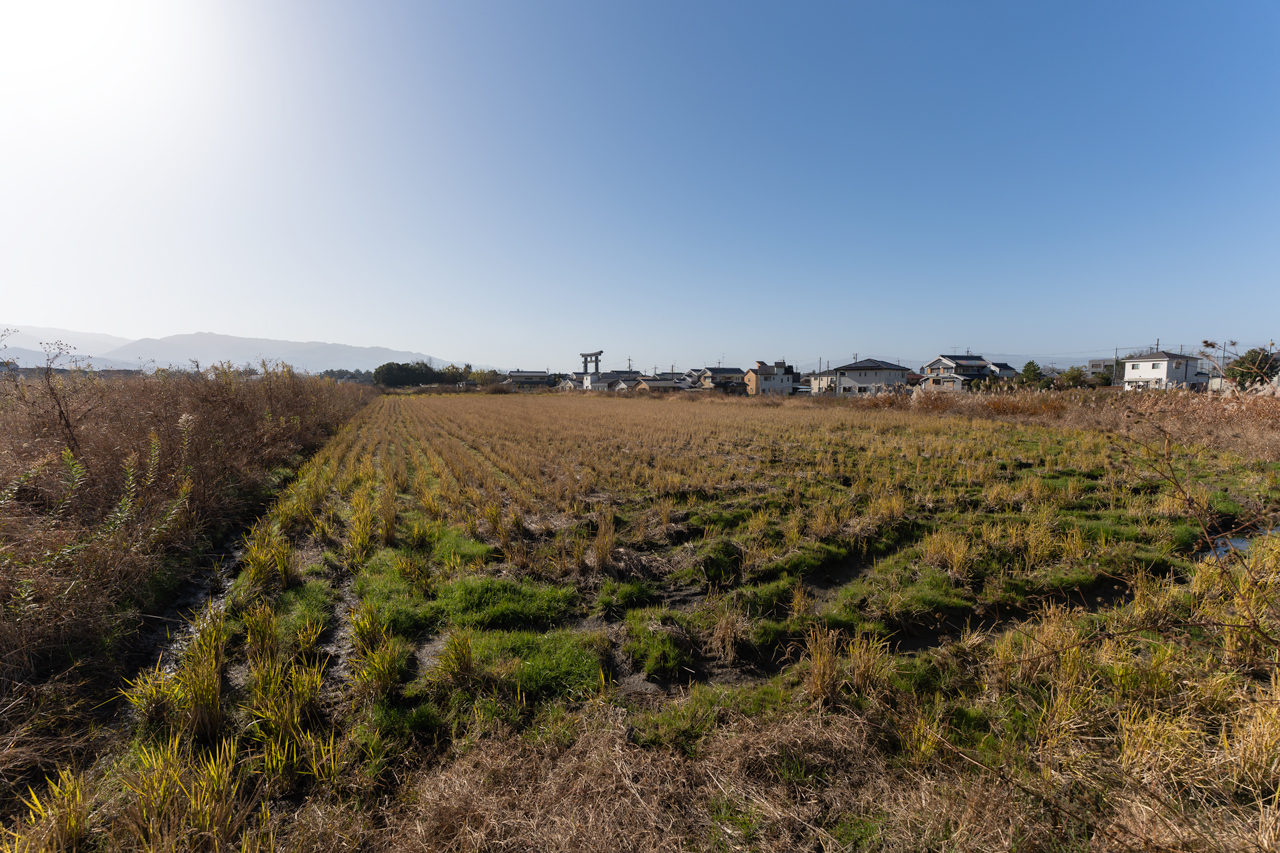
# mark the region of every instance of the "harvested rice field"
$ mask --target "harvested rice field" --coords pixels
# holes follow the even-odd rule
[[[289,477],[223,569],[228,580],[113,697],[110,748],[47,773],[15,806],[0,850],[1236,850],[1280,847],[1280,600],[1280,542],[1258,530],[1280,505],[1280,465],[1266,453],[1206,442],[1156,412],[1113,427],[1070,415],[1081,399],[1037,396],[1007,412],[714,399],[465,394],[380,396]],[[1249,540],[1214,552],[1209,542],[1225,535]]]

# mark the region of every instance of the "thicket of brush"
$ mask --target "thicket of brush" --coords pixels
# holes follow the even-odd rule
[[[787,405],[845,406],[869,409],[894,409],[944,415],[1055,424],[1068,427],[1123,432],[1134,419],[1155,420],[1184,443],[1238,452],[1249,457],[1280,461],[1280,398],[1243,394],[1227,397],[1188,391],[1158,391],[1128,392],[1079,389],[1067,391],[998,390],[980,393],[954,393],[888,394],[865,399],[797,398],[786,401]],[[777,402],[762,400],[765,405]]]
[[[27,768],[76,745],[67,729],[82,729],[86,716],[114,691],[139,626],[138,614],[165,604],[166,596],[195,569],[192,559],[268,500],[290,468],[323,443],[371,396],[367,390],[267,366],[257,376],[229,368],[106,379],[89,374],[57,374],[0,380],[0,721],[0,793],[6,793]]]

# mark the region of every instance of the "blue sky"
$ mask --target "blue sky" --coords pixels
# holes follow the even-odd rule
[[[0,9],[0,321],[149,337],[198,331],[391,347],[509,367],[576,369],[578,351],[605,349],[605,366],[737,364],[784,358],[804,366],[873,355],[911,365],[954,348],[1063,363],[1149,344],[1194,346],[1205,336],[1267,344],[1280,314],[1280,6],[1273,3],[1119,3],[381,2],[49,2]]]

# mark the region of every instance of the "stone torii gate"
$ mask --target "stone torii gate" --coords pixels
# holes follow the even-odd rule
[[[587,353],[579,353],[583,360],[583,373],[588,373],[588,362],[594,363],[594,373],[599,373],[600,356],[602,355],[603,350]]]

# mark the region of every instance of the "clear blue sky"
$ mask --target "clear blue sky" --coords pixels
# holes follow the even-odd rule
[[[1280,328],[1280,3],[1138,2],[485,2],[44,2],[0,9],[0,320],[140,337],[199,331],[392,347],[507,367],[577,369],[576,352],[604,348],[606,366],[736,364],[781,358],[805,365],[871,355],[910,364],[955,347],[1057,360],[1154,343],[1196,345],[1204,336],[1266,343]]]

